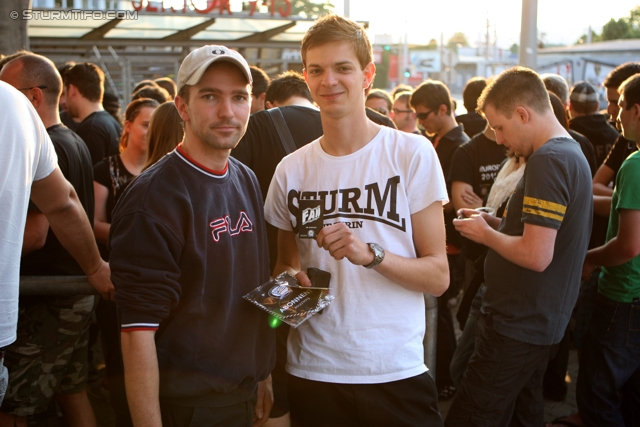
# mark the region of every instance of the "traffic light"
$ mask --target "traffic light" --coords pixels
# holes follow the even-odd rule
[[[411,77],[411,70],[408,68],[406,68],[404,72],[404,77],[408,78]]]

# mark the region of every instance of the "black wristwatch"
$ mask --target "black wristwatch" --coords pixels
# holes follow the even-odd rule
[[[375,269],[383,260],[385,256],[385,251],[381,246],[376,243],[367,243],[374,255],[373,261],[369,264],[364,266],[365,268],[370,269]]]

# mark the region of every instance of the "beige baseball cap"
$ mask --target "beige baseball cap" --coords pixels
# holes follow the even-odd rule
[[[216,45],[207,45],[190,52],[181,64],[178,72],[177,87],[178,93],[184,85],[196,85],[199,81],[206,70],[211,64],[217,61],[228,61],[234,63],[243,73],[251,85],[252,83],[252,78],[249,66],[247,62],[241,54],[224,46]]]

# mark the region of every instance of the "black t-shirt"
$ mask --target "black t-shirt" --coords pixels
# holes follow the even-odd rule
[[[94,210],[93,169],[89,152],[85,144],[79,136],[62,124],[58,124],[47,128],[58,158],[58,165],[66,179],[72,184],[85,211],[91,223],[93,223]],[[28,254],[21,259],[20,270],[20,275],[84,275],[82,269],[62,245],[50,228],[49,230],[44,247]],[[33,203],[30,208],[37,209]]]
[[[541,273],[513,264],[493,250],[488,251],[485,263],[486,292],[483,297],[482,312],[490,315],[493,328],[498,333],[520,341],[536,345],[550,345],[559,342],[563,336],[578,295],[582,267],[588,244],[593,210],[591,177],[587,163],[577,143],[570,138],[553,138],[529,156],[524,174],[509,202],[498,231],[510,236],[523,236],[525,223],[557,230],[551,264]]]
[[[480,133],[459,147],[454,154],[448,181],[452,183],[455,181],[460,181],[471,185],[475,194],[482,198],[486,198],[498,172],[502,163],[506,159],[505,147],[487,138],[484,133]]]
[[[611,168],[614,172],[614,183],[615,181],[615,176],[620,168],[625,159],[633,152],[637,151],[637,147],[635,143],[626,139],[620,134],[614,144],[607,156],[604,162],[604,164]]]
[[[592,177],[594,176],[598,166],[594,147],[591,143],[587,137],[575,131],[570,129],[568,132],[572,138],[578,142],[585,157],[586,158],[590,168]]]
[[[60,110],[60,118],[62,123],[71,130],[75,132],[76,132],[78,127],[79,127],[80,123],[74,121],[67,111],[62,110],[61,112]]]
[[[119,142],[122,129],[119,123],[107,112],[103,110],[91,114],[84,119],[77,128],[76,132],[85,142],[90,152],[93,166],[108,156],[115,155],[119,153]]]
[[[114,208],[120,197],[128,185],[136,176],[130,173],[126,168],[119,154],[107,157],[93,167],[94,180],[108,189],[108,196],[106,206],[106,210],[107,222],[111,223],[112,213]]]
[[[251,169],[258,179],[264,200],[277,165],[286,153],[277,131],[268,111],[264,110],[255,113],[250,116],[247,131],[236,147],[232,150],[231,155]],[[280,109],[296,146],[299,148],[320,137],[323,133],[319,111],[315,109],[301,106],[287,106]]]
[[[435,148],[445,177],[448,177],[452,168],[454,153],[460,146],[469,141],[469,137],[464,132],[463,126],[459,125],[451,130],[446,134],[439,138],[438,144]],[[460,248],[463,242],[462,237],[453,225],[452,221],[456,216],[455,208],[450,212],[444,212],[447,243],[452,244]],[[451,201],[451,186],[450,181],[447,181],[447,190],[449,197]]]
[[[471,138],[482,132],[486,126],[486,121],[481,115],[476,112],[471,112],[456,117],[456,121],[464,126],[464,130],[467,135]]]
[[[571,120],[569,125],[570,129],[580,133],[587,137],[593,146],[595,151],[597,166],[601,165],[604,162],[607,155],[619,135],[618,131],[609,124],[607,117],[601,114],[592,114],[590,115],[577,117]]]

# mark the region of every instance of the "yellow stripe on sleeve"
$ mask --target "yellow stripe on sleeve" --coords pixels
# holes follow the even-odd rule
[[[564,216],[557,215],[552,213],[536,209],[525,207],[523,207],[523,213],[528,213],[556,220],[562,222],[564,218]]]
[[[566,206],[556,203],[544,200],[531,197],[524,197],[523,204],[532,206],[537,207],[565,215],[566,211]]]

